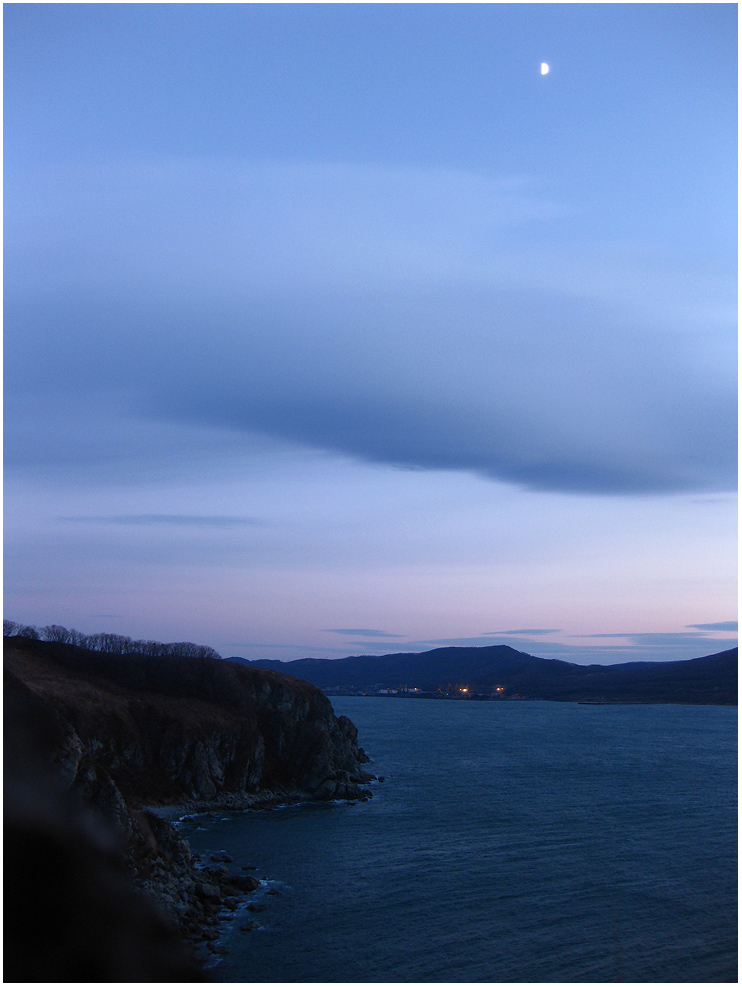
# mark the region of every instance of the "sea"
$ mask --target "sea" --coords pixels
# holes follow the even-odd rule
[[[197,815],[180,823],[182,833],[205,860],[221,851],[234,857],[233,869],[251,865],[262,886],[248,899],[265,910],[247,913],[245,903],[224,923],[220,943],[231,951],[213,960],[209,976],[221,982],[673,982],[737,982],[737,708],[716,706],[604,705],[526,701],[455,701],[376,697],[335,697],[334,710],[350,717],[371,760],[366,769],[385,780],[373,783],[369,802],[312,804],[230,814]],[[240,931],[247,919],[260,922],[257,931]]]

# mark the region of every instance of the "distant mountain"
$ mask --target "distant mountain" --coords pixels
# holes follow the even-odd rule
[[[556,659],[542,659],[502,645],[478,648],[441,648],[421,653],[403,653],[380,656],[355,656],[342,659],[302,659],[286,662],[265,659],[253,661],[237,657],[225,660],[283,672],[304,680],[326,691],[372,693],[397,689],[397,695],[422,694],[462,698],[489,697],[504,699],[539,699],[592,702],[737,704],[737,648],[697,659],[667,662],[634,662],[610,665],[580,665]]]

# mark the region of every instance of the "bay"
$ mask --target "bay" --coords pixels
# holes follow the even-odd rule
[[[264,884],[249,900],[266,908],[257,915],[241,911],[226,926],[221,940],[231,951],[210,970],[216,980],[235,982],[737,982],[737,709],[729,707],[586,705],[568,703],[447,701],[338,696],[332,704],[357,724],[360,742],[372,758],[368,769],[386,780],[373,785],[373,799],[365,803],[309,804],[268,811],[197,817],[182,824],[182,833],[205,858],[221,850],[235,857],[234,867],[251,863]],[[238,930],[247,918],[260,920],[261,930],[245,933]]]

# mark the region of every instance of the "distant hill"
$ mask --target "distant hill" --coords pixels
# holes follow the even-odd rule
[[[580,665],[556,659],[539,658],[502,645],[478,648],[441,648],[421,653],[403,653],[380,656],[354,656],[341,659],[302,659],[286,662],[265,659],[253,661],[236,657],[225,660],[284,672],[331,692],[379,692],[385,690],[402,690],[397,695],[422,694],[462,698],[489,697],[594,702],[737,704],[737,648],[696,659],[667,662],[634,662],[610,665]]]

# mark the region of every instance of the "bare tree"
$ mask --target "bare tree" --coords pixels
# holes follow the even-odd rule
[[[124,635],[100,632],[88,635],[74,629],[69,630],[61,625],[48,625],[40,629],[4,619],[3,626],[4,637],[24,637],[56,643],[70,644],[96,652],[117,655],[138,655],[150,657],[161,657],[172,656],[177,657],[221,659],[221,655],[210,647],[189,642],[179,642],[165,643],[148,640],[136,640]]]
[[[43,640],[58,643],[70,643],[71,639],[69,630],[61,625],[48,625],[41,629],[41,635]]]

